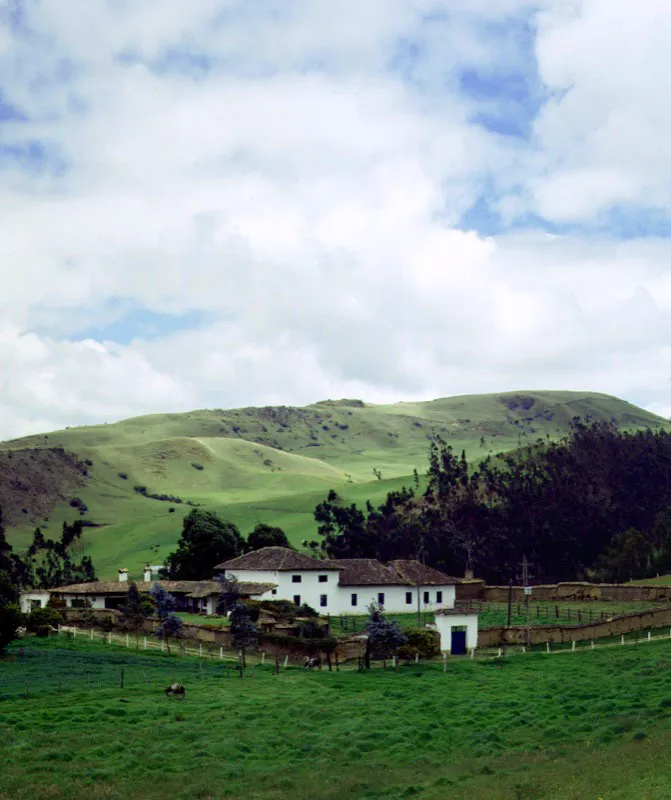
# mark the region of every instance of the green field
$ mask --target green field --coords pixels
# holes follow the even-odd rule
[[[255,800],[364,798],[370,800],[461,798],[504,800],[539,798],[550,800],[658,798],[671,797],[671,722],[671,641],[550,656],[541,653],[490,661],[450,660],[446,674],[440,664],[401,667],[398,672],[375,667],[370,673],[286,670],[274,677],[269,666],[250,669],[241,681],[231,666],[213,661],[133,653],[111,646],[55,639],[25,641],[0,662],[0,799],[19,800],[38,798],[150,798],[241,798]],[[161,692],[173,679],[182,681],[189,691],[185,703],[166,699]]]
[[[329,401],[302,408],[259,408],[201,411],[140,417],[113,424],[71,428],[41,436],[27,437],[0,445],[0,454],[32,448],[36,460],[47,447],[61,447],[90,462],[86,484],[71,491],[89,506],[85,518],[102,526],[85,530],[84,544],[102,578],[112,577],[121,566],[137,573],[146,562],[161,564],[178,540],[187,500],[202,505],[235,522],[246,535],[259,521],[283,527],[294,544],[316,537],[313,508],[333,487],[349,502],[381,502],[388,491],[412,484],[413,470],[426,471],[429,439],[438,434],[458,451],[464,449],[473,464],[489,454],[509,450],[547,436],[557,437],[566,433],[572,417],[614,421],[623,428],[663,426],[664,420],[611,396],[580,392],[522,392],[449,398],[427,402],[372,405],[356,401]],[[47,536],[59,531],[63,521],[77,517],[65,497],[55,498],[50,512],[33,513],[27,492],[13,488],[18,482],[30,486],[31,475],[17,474],[10,459],[4,459],[0,482],[0,497],[12,542],[18,549],[27,546],[35,526],[40,525]],[[146,486],[149,492],[182,498],[183,504],[143,498],[132,487]],[[372,470],[379,470],[382,480],[376,479]]]

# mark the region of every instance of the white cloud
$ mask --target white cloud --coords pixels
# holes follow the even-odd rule
[[[662,141],[667,111],[658,109],[665,72],[657,65],[667,13],[660,3],[658,18],[619,0],[622,18],[638,14],[635,43],[625,42],[635,81],[617,55],[623,39],[600,2],[543,3],[536,46],[542,77],[550,87],[571,89],[539,112],[532,143],[511,145],[472,122],[475,101],[459,92],[459,69],[520,70],[526,63],[512,38],[499,39],[496,25],[533,7],[529,2],[419,1],[242,3],[228,0],[105,3],[100,0],[72,0],[67,11],[55,0],[25,6],[31,37],[17,32],[0,52],[0,85],[4,101],[24,110],[29,119],[0,128],[0,147],[47,141],[52,154],[38,170],[0,159],[1,364],[0,436],[155,411],[262,403],[298,403],[345,395],[380,401],[524,387],[588,388],[625,395],[638,403],[668,405],[671,358],[668,350],[671,297],[670,244],[646,239],[629,243],[530,233],[487,238],[453,227],[489,183],[520,186],[517,199],[503,202],[560,222],[590,222],[614,203],[664,205],[668,145]],[[113,304],[167,313],[206,311],[212,321],[200,329],[127,344],[66,340],[114,317]],[[210,69],[188,68],[178,52],[209,59]]]

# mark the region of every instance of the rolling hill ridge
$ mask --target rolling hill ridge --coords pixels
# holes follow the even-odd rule
[[[622,428],[664,427],[667,421],[615,397],[589,392],[532,391],[455,397],[424,402],[374,405],[351,399],[319,402],[309,406],[200,410],[186,413],[142,416],[107,425],[82,426],[0,443],[0,501],[14,546],[26,547],[37,524],[47,532],[78,516],[90,522],[84,543],[103,578],[122,565],[136,572],[145,562],[161,563],[179,537],[182,516],[195,504],[211,509],[236,522],[245,534],[259,521],[282,526],[294,542],[314,537],[313,508],[332,487],[350,501],[381,500],[389,490],[411,482],[413,470],[425,472],[429,440],[438,434],[457,450],[465,449],[470,461],[549,437],[565,435],[572,419],[610,421]]]

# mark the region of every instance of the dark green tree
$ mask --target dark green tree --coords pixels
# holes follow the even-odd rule
[[[217,608],[217,612],[226,614],[234,608],[240,600],[241,596],[238,579],[234,577],[217,576],[216,580],[220,583],[221,588]]]
[[[246,653],[247,649],[256,645],[258,640],[258,632],[256,627],[252,620],[248,609],[244,604],[239,602],[235,605],[230,614],[230,630],[234,646],[241,654],[242,665],[246,667]]]
[[[24,620],[24,616],[17,605],[11,604],[0,604],[0,655],[4,653],[7,647],[17,636],[18,628],[22,626]]]
[[[383,660],[383,663],[386,669],[386,661],[396,655],[400,647],[408,642],[407,637],[400,627],[397,622],[388,620],[384,614],[384,609],[376,603],[371,603],[368,608],[369,616],[365,629],[367,634],[366,657],[366,665],[369,669],[371,657]]]
[[[136,645],[136,653],[139,649],[139,634],[146,620],[154,615],[155,607],[150,596],[139,591],[136,583],[131,581],[128,586],[128,593],[126,603],[121,609],[122,613],[121,618],[122,623],[129,628],[135,633]]]
[[[257,550],[265,547],[276,546],[290,548],[291,546],[284,531],[281,528],[268,525],[260,522],[248,536],[247,541],[247,549],[251,551]]]
[[[158,623],[157,627],[154,631],[154,635],[166,643],[168,654],[171,655],[170,644],[170,638],[178,638],[183,624],[181,619],[174,613],[175,605],[175,599],[164,587],[155,582],[150,591],[152,597],[155,605],[156,616],[158,617]]]
[[[198,580],[211,578],[216,565],[244,553],[245,543],[237,527],[232,523],[221,519],[216,513],[194,508],[184,519],[182,533],[177,550],[169,555],[165,562],[167,576],[173,580]]]

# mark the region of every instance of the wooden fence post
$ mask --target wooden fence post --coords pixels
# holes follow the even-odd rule
[[[576,642],[574,639],[572,642],[572,651],[575,651],[576,647]]]
[[[288,665],[288,661],[289,659],[288,655],[285,655],[283,667],[286,669]]]
[[[547,641],[546,644],[546,649],[547,653],[550,653],[551,651],[550,645],[550,641]]]
[[[264,665],[265,663],[265,655],[266,655],[265,651],[262,651],[261,664]]]
[[[223,646],[220,646],[219,650],[219,654],[220,660],[223,660]]]
[[[146,650],[147,650],[148,645],[147,640],[147,636],[143,637],[143,649]]]
[[[445,651],[443,654],[443,672],[446,673],[447,671],[447,654]]]
[[[621,645],[624,645],[625,643],[625,637],[623,633],[621,636]],[[671,632],[670,633],[671,635]]]
[[[112,634],[109,630],[107,639],[108,645],[111,645],[112,641]]]
[[[202,657],[202,642],[199,642],[199,657],[203,658]]]

